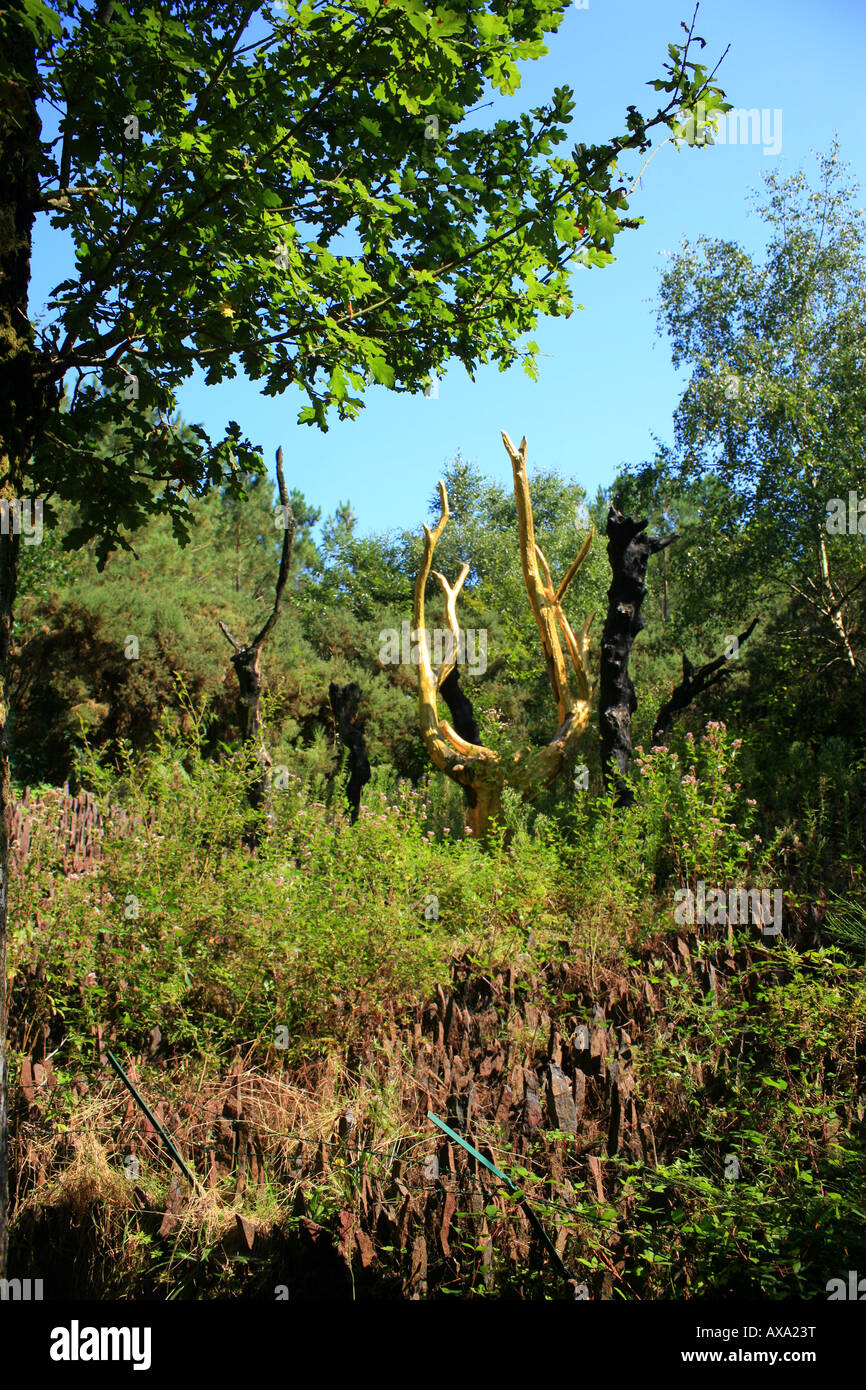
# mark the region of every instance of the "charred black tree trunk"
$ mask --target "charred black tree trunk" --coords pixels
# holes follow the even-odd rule
[[[661,743],[676,714],[688,707],[697,696],[718,683],[725,676],[724,667],[734,656],[725,654],[705,664],[696,670],[683,652],[682,656],[683,680],[675,687],[670,697],[660,708],[655,718],[652,736],[653,745]],[[737,650],[750,636],[759,621],[756,617],[747,629],[736,638]]]
[[[261,739],[262,723],[260,704],[262,688],[261,670],[259,662],[260,648],[250,645],[240,647],[231,658],[238,682],[237,714],[239,730],[244,744]],[[257,754],[262,774],[251,783],[248,794],[249,804],[255,811],[268,807],[268,794],[267,773],[271,759],[262,745]]]
[[[439,693],[447,704],[451,717],[451,724],[457,734],[466,741],[478,745],[482,739],[475,719],[472,703],[460,686],[458,669],[456,665],[439,687]]]
[[[329,687],[329,696],[339,737],[348,752],[348,776],[345,790],[350,809],[350,821],[354,825],[358,818],[362,792],[371,775],[364,734],[358,720],[358,710],[361,698],[361,689],[355,682],[343,687],[332,682]]]
[[[458,670],[456,666],[444,680],[439,688],[439,693],[447,704],[451,717],[452,726],[457,734],[468,742],[480,744],[481,738],[471,702],[460,686]],[[476,804],[477,796],[473,788],[467,785],[462,788],[465,805],[471,810]]]
[[[260,655],[262,647],[275,626],[281,612],[283,594],[289,571],[296,524],[290,505],[284,477],[282,447],[276,453],[277,480],[282,512],[284,536],[273,610],[256,638],[243,645],[231,633],[223,622],[218,625],[235,650],[231,660],[238,679],[238,702],[237,706],[239,730],[244,744],[258,743],[256,755],[260,770],[251,783],[248,792],[248,800],[251,808],[258,812],[264,808],[270,820],[268,772],[272,761],[262,741],[262,722],[260,705],[262,686]],[[254,827],[245,836],[246,843],[254,850],[258,840]]]
[[[634,797],[623,780],[631,755],[631,717],[638,704],[628,670],[630,652],[635,638],[644,625],[640,610],[646,591],[645,579],[649,557],[668,546],[677,536],[662,538],[645,535],[647,521],[624,516],[612,506],[607,519],[608,555],[612,572],[606,620],[602,637],[599,715],[603,775],[606,788],[613,779],[619,806],[629,806]]]

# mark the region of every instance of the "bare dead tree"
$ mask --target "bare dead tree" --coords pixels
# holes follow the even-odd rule
[[[260,772],[248,791],[250,804],[256,811],[268,806],[268,771],[272,762],[262,740],[261,696],[262,684],[260,657],[263,645],[275,627],[281,612],[284,591],[290,568],[296,521],[291,509],[283,471],[283,454],[281,446],[276,453],[276,468],[284,531],[282,550],[273,607],[261,630],[250,642],[243,644],[236,639],[221,620],[218,625],[235,651],[231,659],[238,679],[237,715],[242,740],[246,744],[258,741],[257,756]]]
[[[734,655],[723,654],[695,670],[683,651],[682,656],[683,678],[660,708],[654,720],[651,743],[660,745],[675,715],[689,706],[697,696],[721,681],[726,673],[724,668]],[[756,617],[745,631],[736,638],[737,650],[748,640],[760,620]]]
[[[422,736],[433,764],[464,788],[468,805],[468,821],[476,838],[486,840],[491,820],[501,813],[503,788],[510,785],[530,804],[543,789],[553,784],[591,718],[592,697],[587,662],[590,619],[576,635],[562,609],[565,593],[588,553],[595,532],[591,532],[556,591],[544,556],[536,542],[526,467],[526,438],[517,450],[503,431],[502,439],[512,462],[522,565],[529,602],[538,626],[559,721],[555,736],[545,749],[515,754],[505,761],[498,752],[466,738],[438,714],[438,695],[455,666],[459,642],[456,602],[470,567],[464,563],[453,589],[441,573],[433,572],[445,598],[447,624],[451,635],[450,650],[438,673],[433,669],[425,620],[425,590],[436,545],[451,515],[444,483],[439,483],[441,516],[433,531],[424,525],[425,554],[415,584],[413,616],[419,644],[419,720]],[[572,693],[560,633],[575,671],[576,693]]]
[[[650,556],[663,550],[677,538],[675,534],[665,538],[646,535],[647,521],[625,516],[611,505],[607,519],[608,553],[612,574],[605,625],[602,638],[599,713],[602,767],[605,787],[614,781],[619,806],[632,804],[633,795],[624,780],[632,750],[631,717],[638,704],[628,669],[630,653],[636,637],[645,624],[640,610],[646,593],[645,577]]]
[[[358,818],[361,797],[364,785],[370,780],[371,772],[364,733],[358,719],[358,712],[362,693],[358,684],[354,682],[342,687],[332,681],[329,686],[329,696],[338,734],[348,753],[347,765],[348,773],[345,791],[350,808],[350,820],[353,825]]]

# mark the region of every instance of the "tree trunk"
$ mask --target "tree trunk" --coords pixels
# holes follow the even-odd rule
[[[414,627],[422,639],[419,644],[418,708],[420,730],[433,763],[466,791],[467,822],[479,841],[486,841],[492,817],[501,815],[504,787],[508,785],[531,803],[543,786],[551,786],[566,763],[569,752],[591,718],[592,694],[587,665],[590,620],[575,634],[562,606],[565,594],[588,554],[595,531],[591,531],[557,588],[535,536],[526,466],[526,438],[517,449],[504,431],[501,436],[512,463],[522,566],[528,599],[539,630],[559,722],[556,735],[546,748],[530,754],[514,753],[507,767],[496,750],[481,746],[470,703],[455,680],[444,690],[455,664],[454,653],[460,647],[456,602],[471,568],[465,561],[453,588],[442,573],[433,571],[445,598],[446,620],[455,645],[439,673],[433,670],[425,623],[425,590],[436,545],[451,515],[445,483],[439,480],[440,519],[433,531],[425,525],[424,555],[415,582],[413,600]],[[439,720],[438,695],[445,694],[455,724]],[[566,653],[573,669],[576,691],[572,692]],[[466,737],[459,732],[460,726],[474,737]]]
[[[481,737],[470,700],[460,686],[458,669],[456,665],[439,687],[439,693],[445,701],[450,713],[452,726],[457,734],[468,742],[479,745]],[[473,828],[473,833],[477,833],[473,820],[477,799],[468,787],[464,786],[462,790],[468,822]],[[490,818],[489,809],[483,816],[485,831]]]
[[[608,595],[608,610],[602,638],[599,713],[603,776],[606,788],[613,780],[619,806],[630,806],[635,798],[624,781],[631,755],[631,717],[638,704],[628,669],[630,652],[635,638],[644,625],[640,610],[646,591],[645,577],[650,556],[666,547],[675,537],[662,538],[645,535],[647,521],[624,516],[612,506],[607,519],[608,555],[612,571],[612,580]]]
[[[42,416],[41,397],[36,378],[37,356],[28,314],[31,244],[36,199],[41,127],[35,103],[36,67],[34,44],[27,31],[7,15],[7,71],[16,75],[0,84],[0,478],[0,496],[8,500],[21,497],[22,474],[31,453],[37,425]],[[7,901],[11,815],[11,778],[9,756],[9,653],[12,635],[19,537],[14,531],[10,507],[6,534],[0,534],[0,1279],[7,1276],[9,1200],[8,1159],[8,1070],[6,1056],[8,1017],[7,982]]]
[[[474,714],[472,703],[460,686],[458,669],[456,665],[439,687],[439,693],[445,701],[449,709],[453,728],[460,737],[473,744],[480,744],[480,733]]]
[[[488,778],[482,776],[477,779],[473,787],[464,787],[467,809],[466,814],[473,838],[483,845],[487,843],[491,823],[495,817],[502,821],[502,798],[504,782],[501,768],[492,767],[490,771],[492,775]],[[510,838],[510,833],[506,832],[505,844]]]
[[[237,708],[239,729],[245,745],[256,739],[259,745],[257,753],[261,771],[249,786],[248,797],[251,808],[257,811],[264,809],[269,814],[269,787],[267,774],[271,760],[261,740],[262,722],[260,705],[262,682],[259,660],[260,650],[257,646],[243,646],[231,658],[237,677],[239,690]],[[246,840],[254,849],[256,840],[255,832],[251,831]]]
[[[818,538],[821,585],[825,599],[825,612],[833,626],[840,644],[844,650],[846,659],[854,671],[858,670],[857,660],[851,644],[849,633],[844,614],[844,603],[840,599],[839,593],[831,578],[824,530],[820,527]]]
[[[238,721],[243,742],[247,747],[254,739],[258,745],[256,752],[260,773],[248,788],[248,802],[254,810],[260,811],[264,808],[268,822],[272,821],[269,774],[272,761],[264,745],[260,702],[262,687],[260,655],[263,646],[276,625],[282,609],[283,595],[289,572],[296,524],[291,508],[283,470],[283,453],[281,445],[276,452],[276,468],[284,537],[272,611],[257,635],[251,642],[243,643],[236,639],[221,620],[218,626],[235,651],[231,659],[238,679]],[[254,850],[257,844],[257,830],[253,825],[244,837],[249,849]]]
[[[343,687],[332,682],[329,687],[329,696],[339,736],[348,751],[348,777],[346,785],[346,793],[350,808],[350,820],[353,825],[357,821],[363,788],[370,779],[371,773],[364,734],[357,721],[358,709],[361,698],[361,689],[355,682]]]

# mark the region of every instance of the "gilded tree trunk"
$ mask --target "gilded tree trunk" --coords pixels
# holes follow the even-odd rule
[[[504,780],[501,774],[501,769],[496,768],[499,776],[487,778],[481,777],[471,786],[464,786],[467,822],[474,838],[483,844],[487,842],[492,822],[495,818],[502,819],[502,801]]]
[[[504,787],[509,786],[530,804],[544,788],[552,786],[590,719],[592,702],[587,660],[590,619],[575,633],[563,609],[564,596],[591,548],[592,530],[556,589],[546,560],[536,541],[526,466],[526,438],[517,449],[503,431],[502,437],[513,467],[521,561],[530,606],[537,623],[559,721],[558,731],[546,748],[515,754],[505,763],[497,751],[481,745],[470,703],[460,690],[455,671],[460,633],[455,604],[471,567],[465,561],[453,588],[442,573],[432,570],[445,599],[447,625],[452,639],[450,652],[437,672],[433,667],[425,619],[425,591],[435,548],[451,515],[444,481],[439,483],[441,517],[433,530],[424,525],[424,555],[415,582],[413,605],[414,626],[419,635],[418,724],[433,764],[464,788],[469,826],[479,841],[486,842],[493,817],[501,817]],[[454,724],[439,719],[438,696],[446,699]]]

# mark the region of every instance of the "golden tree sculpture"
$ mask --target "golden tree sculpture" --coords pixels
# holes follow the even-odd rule
[[[438,697],[441,686],[456,664],[459,636],[456,602],[471,566],[464,563],[453,589],[441,573],[432,571],[444,595],[450,640],[446,656],[438,671],[433,668],[425,622],[425,590],[436,546],[451,515],[445,483],[439,482],[441,517],[433,530],[424,524],[425,554],[415,582],[413,616],[419,659],[419,724],[431,761],[465,790],[471,833],[483,842],[487,839],[491,820],[501,814],[503,789],[507,786],[516,789],[526,802],[532,803],[543,789],[552,786],[590,720],[593,694],[587,668],[590,617],[577,635],[563,612],[563,598],[589,552],[594,535],[594,527],[555,591],[546,559],[536,542],[526,466],[526,438],[517,450],[503,430],[502,438],[512,463],[523,574],[530,605],[537,622],[560,726],[551,742],[543,749],[516,753],[505,759],[495,750],[465,741],[438,713]],[[574,671],[571,676],[563,647],[563,640]]]

